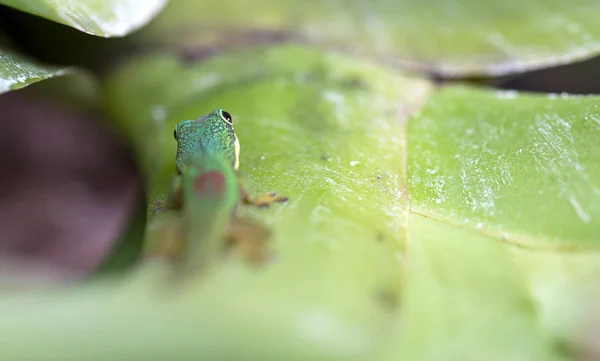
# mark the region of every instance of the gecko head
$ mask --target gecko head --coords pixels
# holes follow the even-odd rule
[[[231,162],[232,166],[237,169],[239,162],[239,152],[240,148],[238,139],[233,128],[233,120],[231,114],[222,109],[216,109],[210,113],[194,120],[185,120],[176,125],[174,132],[174,137],[177,142],[177,150],[176,161],[179,174],[184,166],[189,165],[193,158],[206,153],[211,153]]]

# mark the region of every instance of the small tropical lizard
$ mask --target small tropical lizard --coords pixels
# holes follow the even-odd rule
[[[268,234],[264,228],[253,222],[236,217],[236,210],[241,200],[246,204],[267,208],[271,203],[287,201],[287,197],[281,197],[272,192],[252,199],[243,186],[238,172],[240,145],[232,125],[232,116],[220,108],[206,115],[195,120],[184,120],[175,126],[174,135],[177,142],[176,164],[177,176],[173,178],[170,191],[166,200],[156,201],[154,208],[155,213],[165,210],[181,210],[184,216],[186,248],[185,252],[175,252],[179,258],[181,253],[185,253],[185,259],[200,265],[207,265],[218,255],[222,247],[229,243],[237,244],[247,258],[257,261],[264,259],[264,253],[251,245],[261,243]],[[160,253],[160,244],[150,253]]]

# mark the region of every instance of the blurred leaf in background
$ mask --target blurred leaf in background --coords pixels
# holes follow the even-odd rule
[[[594,17],[600,10],[600,3],[592,0],[561,1],[557,0],[495,1],[459,0],[455,1],[435,0],[376,0],[372,1],[354,0],[323,0],[307,2],[289,0],[276,2],[265,0],[249,2],[243,0],[207,1],[174,0],[169,2],[166,11],[135,37],[139,36],[149,43],[168,39],[177,43],[222,46],[230,40],[257,32],[286,34],[287,37],[321,47],[349,51],[360,57],[375,58],[389,64],[451,77],[501,75],[565,63],[593,56],[599,51],[600,26]]]
[[[84,1],[64,0],[60,1],[44,0],[1,0],[0,4],[6,5],[22,11],[46,18],[53,21],[70,26],[80,31],[90,34],[104,37],[123,36],[141,27],[156,15],[166,4],[168,0],[92,0]]]
[[[9,47],[10,42],[0,34],[0,93],[21,88],[39,81],[72,72],[72,69],[68,68],[41,64],[35,60],[29,59],[17,53]]]

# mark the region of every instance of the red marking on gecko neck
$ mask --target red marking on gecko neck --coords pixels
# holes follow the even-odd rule
[[[224,193],[225,189],[225,177],[222,173],[215,171],[211,171],[198,176],[194,181],[194,191],[198,196],[207,195],[216,195]]]

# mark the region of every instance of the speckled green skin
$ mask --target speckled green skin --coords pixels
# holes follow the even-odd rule
[[[176,125],[174,136],[177,142],[176,164],[178,175],[174,177],[167,200],[158,200],[154,206],[154,213],[164,210],[182,210],[186,226],[185,247],[178,247],[173,256],[187,258],[186,266],[194,268],[206,266],[215,260],[231,227],[235,223],[235,215],[239,201],[261,207],[268,207],[270,203],[287,201],[287,197],[278,197],[274,191],[250,200],[237,174],[240,146],[233,128],[231,115],[222,109],[218,109],[196,120],[185,120]],[[269,234],[261,226],[248,222],[242,222],[244,232],[241,238],[253,240],[256,245],[246,250],[248,258],[260,261],[264,259],[261,237],[265,237]],[[164,253],[163,249],[170,254],[168,238],[162,240],[164,245],[159,241],[151,251],[157,254]],[[186,256],[181,255],[184,248]],[[256,238],[253,234],[261,236]]]
[[[230,166],[235,175],[239,164],[239,142],[233,128],[231,116],[222,109],[216,109],[210,113],[195,120],[185,120],[177,124],[174,131],[174,137],[177,142],[176,165],[178,176],[172,179],[171,189],[166,200],[155,201],[154,208],[155,213],[168,209],[180,209],[183,203],[181,177],[190,168],[196,168],[201,165],[205,158],[217,159]]]
[[[196,120],[184,120],[175,127],[174,136],[178,143],[176,159],[178,175],[174,178],[168,198],[165,202],[160,201],[155,204],[155,212],[164,209],[182,209],[186,229],[185,242],[179,242],[181,245],[173,256],[184,260],[184,267],[194,269],[203,268],[216,259],[224,243],[230,220],[235,212],[240,196],[236,171],[239,153],[239,144],[233,129],[231,116],[220,108]],[[162,249],[166,249],[159,241],[151,251],[160,255]]]
[[[286,202],[289,198],[278,196],[274,191],[252,198],[248,194],[242,180],[238,173],[240,145],[232,125],[231,115],[222,109],[216,109],[210,113],[195,120],[185,120],[176,125],[174,136],[177,141],[176,166],[179,175],[185,174],[187,167],[193,167],[204,157],[216,158],[231,166],[238,182],[241,199],[244,203],[260,207],[268,207],[271,203]],[[181,177],[174,177],[170,192],[166,200],[157,200],[154,205],[154,213],[159,212],[165,209],[179,209],[184,201],[181,189]]]
[[[178,173],[181,173],[185,166],[190,164],[193,158],[209,153],[222,159],[228,162],[237,170],[239,163],[239,143],[231,122],[231,118],[228,113],[219,108],[206,115],[195,120],[185,120],[176,125],[174,134],[177,141],[177,148],[176,161]]]

